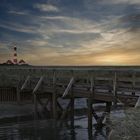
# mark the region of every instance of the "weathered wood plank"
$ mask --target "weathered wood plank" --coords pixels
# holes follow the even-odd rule
[[[44,78],[44,76],[41,76],[38,82],[33,91],[33,94],[35,94],[39,88],[42,83],[42,82]]]
[[[24,88],[25,90],[25,86],[26,88],[28,81],[29,83],[30,77],[31,76],[27,76],[27,79],[26,77],[25,81],[22,86],[20,90],[20,93]]]
[[[68,95],[68,94],[71,89],[74,82],[74,78],[73,76],[70,80],[70,81],[66,89],[63,94],[62,98],[63,98]]]
[[[52,76],[53,80],[53,86],[52,99],[52,108],[53,110],[52,111],[54,120],[55,119],[57,119],[57,97],[56,84],[56,71],[53,72],[53,78]]]

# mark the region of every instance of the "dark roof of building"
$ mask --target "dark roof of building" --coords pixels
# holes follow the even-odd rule
[[[22,59],[18,62],[21,63],[25,63],[23,64],[27,63]]]
[[[6,64],[12,64],[14,63],[10,60],[8,60],[7,59]]]

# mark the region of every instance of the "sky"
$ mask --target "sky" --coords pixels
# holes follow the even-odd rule
[[[18,51],[18,59],[24,59],[28,63],[32,65],[140,65],[140,0],[0,0],[0,63],[2,63],[9,59],[13,59],[13,44],[16,44]]]

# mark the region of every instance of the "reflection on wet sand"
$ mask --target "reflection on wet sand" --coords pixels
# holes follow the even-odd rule
[[[72,140],[88,140],[86,139],[93,140],[106,140],[108,139],[108,135],[110,131],[110,129],[108,125],[106,125],[99,129],[95,129],[96,127],[96,125],[94,125],[93,130],[90,130],[90,132],[87,128],[87,118],[86,116],[82,118],[76,118],[75,120],[75,124],[74,124],[70,121],[63,121],[63,122],[52,120],[36,120],[32,121],[20,122],[20,118],[18,118],[18,122],[14,123],[10,123],[6,124],[0,126],[0,139],[3,140],[47,140]]]

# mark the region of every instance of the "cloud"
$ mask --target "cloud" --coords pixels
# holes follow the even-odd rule
[[[85,34],[90,33],[88,34],[93,33],[100,33],[100,30],[98,29],[90,29],[92,30],[88,29],[87,30],[85,29],[80,29],[82,30],[74,29],[55,29],[57,30],[52,30],[52,32],[56,33],[54,32],[58,33],[62,33],[73,34]]]
[[[130,4],[140,4],[140,1],[138,0],[102,0],[101,2],[105,4],[127,4],[125,3]]]
[[[130,14],[126,15],[121,18],[120,17],[120,22],[123,24],[125,24],[130,27],[131,27],[131,31],[136,32],[137,32],[138,29],[140,29],[140,14],[136,13],[134,14]]]
[[[1,23],[0,22],[0,27],[3,28],[14,31],[26,33],[35,33],[35,28],[32,26],[28,26],[16,23],[9,23],[11,22],[5,24]]]
[[[56,6],[49,4],[38,4],[40,3],[36,4],[35,3],[34,8],[36,8],[40,10],[40,11],[49,12],[59,12],[58,6],[57,8]]]
[[[26,12],[22,11],[9,11],[9,15],[14,17],[13,21],[3,22],[0,23],[0,27],[11,31],[5,32],[11,35],[13,30],[13,40],[19,39],[19,50],[21,50],[21,55],[28,63],[41,65],[48,64],[57,64],[80,65],[84,64],[91,65],[96,64],[94,65],[111,64],[129,64],[130,61],[133,64],[139,64],[140,57],[139,52],[140,52],[139,45],[139,33],[138,29],[134,30],[134,26],[135,22],[138,23],[139,15],[131,14],[131,12],[127,6],[132,3],[135,4],[139,2],[135,0],[134,1],[120,0],[103,0],[94,2],[91,0],[84,0],[85,4],[89,1],[89,6],[87,3],[87,9],[82,7],[84,11],[78,10],[81,8],[74,9],[70,9],[69,5],[61,5],[63,11],[60,11],[60,9],[54,5],[48,4],[34,4],[33,12],[29,10],[28,17]],[[7,55],[3,56],[3,58],[7,58]],[[44,13],[37,11],[44,11]],[[77,6],[75,3],[74,8]],[[19,16],[21,15],[25,15],[27,16]],[[11,38],[7,36],[8,39]]]
[[[22,15],[27,15],[30,14],[26,11],[19,11],[9,10],[8,12],[9,14]]]
[[[38,40],[27,40],[26,43],[32,46],[37,46],[38,47],[43,46],[47,46],[48,44],[49,43],[45,40],[40,40],[36,39]]]

